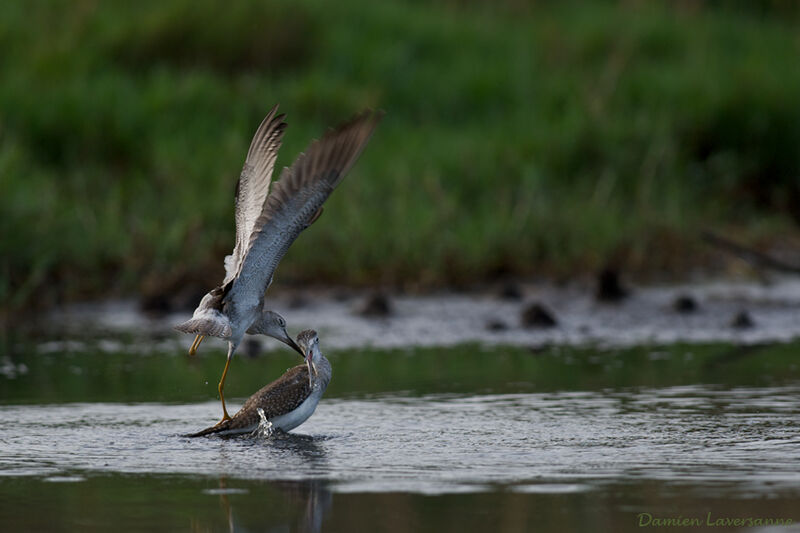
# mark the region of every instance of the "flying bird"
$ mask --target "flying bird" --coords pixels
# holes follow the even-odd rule
[[[320,140],[314,140],[290,167],[284,168],[278,181],[270,185],[274,165],[286,125],[283,114],[277,115],[277,104],[266,116],[254,135],[237,186],[235,197],[236,242],[232,253],[224,258],[226,275],[222,283],[205,295],[189,320],[174,327],[179,331],[197,335],[188,353],[193,355],[205,336],[219,337],[228,341],[227,359],[218,387],[223,413],[221,423],[231,419],[226,409],[223,390],[231,360],[245,333],[267,335],[279,340],[304,355],[301,349],[288,334],[284,318],[264,306],[265,293],[271,284],[278,264],[300,233],[319,218],[324,202],[354,164],[365,147],[382,116],[381,112],[365,111],[338,127],[328,130]]]
[[[225,420],[214,426],[187,436],[196,437],[212,434],[227,435],[249,433],[258,428],[261,418],[257,410],[261,409],[265,417],[274,427],[287,432],[303,423],[311,416],[330,382],[332,371],[330,363],[320,350],[318,335],[314,330],[306,330],[297,335],[297,343],[305,357],[305,363],[291,368],[281,377],[253,394],[230,420]]]

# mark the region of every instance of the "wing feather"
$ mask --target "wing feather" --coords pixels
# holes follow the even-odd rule
[[[307,366],[303,364],[291,368],[278,380],[264,387],[252,395],[245,403],[233,419],[242,418],[242,425],[248,425],[247,420],[258,422],[260,418],[257,412],[257,408],[262,408],[268,420],[290,412],[297,408],[311,393]]]
[[[267,385],[252,395],[231,419],[201,431],[186,436],[195,437],[224,432],[226,433],[253,427],[259,423],[260,417],[257,410],[261,408],[264,412],[265,417],[269,420],[292,411],[298,407],[311,393],[307,366],[303,364],[291,368],[279,379]]]
[[[227,298],[231,301],[240,301],[259,298],[267,288],[281,259],[302,230],[312,222],[324,202],[354,164],[365,147],[383,114],[369,111],[357,116],[350,121],[326,133],[321,140],[313,141],[305,153],[301,153],[291,167],[283,169],[280,179],[273,186],[248,241],[247,249]]]
[[[252,140],[237,186],[235,198],[236,241],[233,253],[225,258],[226,275],[223,285],[233,280],[240,267],[257,220],[261,213],[268,194],[274,166],[286,126],[284,114],[276,115],[279,106],[275,105],[261,123]]]

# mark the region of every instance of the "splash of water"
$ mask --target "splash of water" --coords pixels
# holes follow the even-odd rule
[[[269,438],[274,434],[275,430],[272,423],[267,419],[262,408],[257,408],[257,412],[260,418],[260,421],[258,426],[251,435],[256,437],[263,438]]]

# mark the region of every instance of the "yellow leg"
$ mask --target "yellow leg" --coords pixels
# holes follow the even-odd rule
[[[189,355],[191,356],[195,355],[196,352],[200,344],[204,338],[204,335],[197,335],[194,340],[194,341],[189,350]]]
[[[219,395],[221,400],[223,411],[223,417],[220,423],[231,419],[226,409],[223,391],[226,377],[231,360],[230,356],[227,360],[218,388]]]

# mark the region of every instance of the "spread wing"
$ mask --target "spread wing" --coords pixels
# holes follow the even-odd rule
[[[253,306],[265,292],[280,261],[297,236],[315,219],[324,202],[354,164],[369,140],[382,114],[373,112],[364,112],[350,121],[326,133],[321,140],[313,141],[305,153],[300,155],[290,168],[284,168],[279,181],[274,184],[249,239],[247,250],[226,299],[237,302],[252,300]]]
[[[284,131],[287,125],[283,120],[284,114],[277,115],[277,104],[265,117],[253,137],[237,186],[235,198],[236,241],[233,252],[225,258],[226,275],[223,286],[232,280],[241,266],[249,240],[268,194],[274,166]]]

